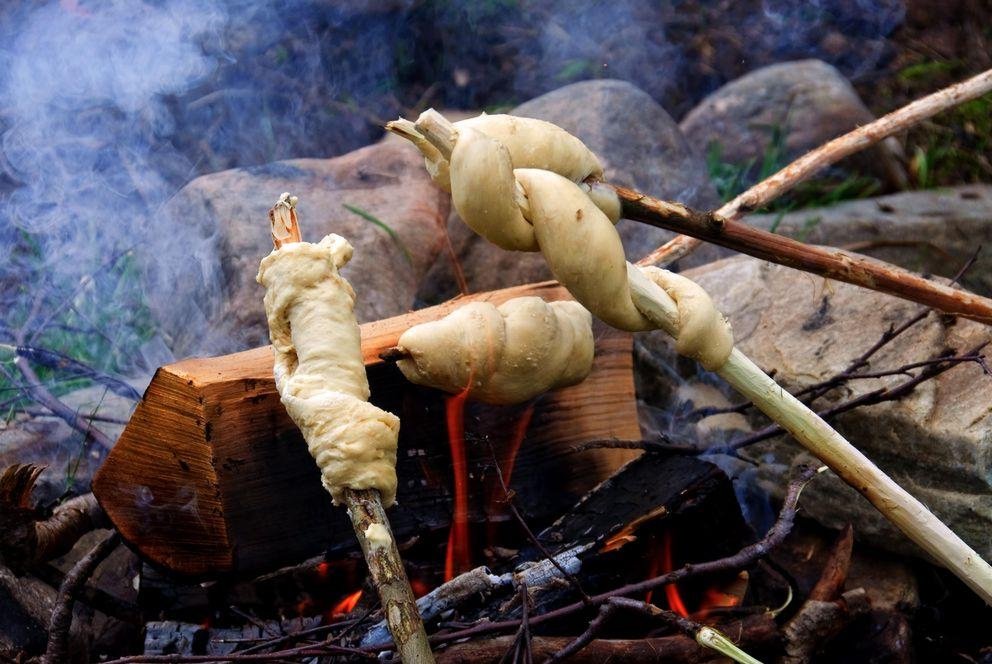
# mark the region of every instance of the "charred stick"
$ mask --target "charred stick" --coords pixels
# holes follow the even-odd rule
[[[823,169],[884,139],[907,129],[941,112],[981,96],[992,90],[992,69],[957,84],[948,87],[913,102],[874,121],[834,139],[794,161],[776,173],[755,185],[718,209],[713,216],[733,222],[748,212],[764,207],[800,183],[808,179]],[[641,265],[670,263],[688,254],[702,243],[689,232],[673,229],[686,234],[678,236],[642,259]]]
[[[120,542],[120,535],[115,530],[97,544],[92,550],[79,560],[65,577],[60,588],[55,608],[53,610],[49,630],[49,636],[45,654],[42,659],[42,664],[58,664],[69,661],[68,652],[69,631],[71,626],[73,609],[77,595],[95,570],[116,548]]]
[[[823,472],[827,467],[817,469],[802,467],[795,478],[789,483],[781,510],[776,521],[763,538],[730,556],[702,563],[690,564],[651,579],[626,585],[591,597],[591,605],[599,606],[612,598],[643,594],[650,590],[688,578],[730,570],[738,570],[749,566],[765,556],[782,542],[791,530],[794,523],[799,496],[806,484],[819,472]],[[495,622],[487,622],[464,629],[433,635],[430,642],[440,644],[489,634],[516,630],[521,620],[506,620]],[[573,615],[587,609],[589,605],[579,601],[530,618],[530,626],[535,627],[542,624]],[[388,643],[369,646],[367,650],[380,650],[389,648]]]
[[[311,644],[269,653],[255,653],[249,654],[241,653],[205,655],[179,655],[175,654],[157,655],[135,655],[108,661],[102,664],[217,664],[223,662],[284,662],[291,658],[343,655],[364,660],[376,661],[375,655],[366,651],[324,642],[319,644]]]
[[[504,495],[507,505],[515,519],[528,538],[538,549],[547,561],[553,565],[569,583],[586,604],[590,604],[590,598],[581,585],[577,577],[562,566],[544,545],[532,530],[517,508],[514,499],[514,495],[507,485],[500,466],[497,460],[495,450],[490,442],[490,450],[497,478]]]
[[[671,611],[665,611],[653,604],[624,597],[613,597],[600,607],[600,613],[590,622],[588,627],[581,635],[545,660],[545,664],[551,664],[571,658],[592,642],[596,634],[600,632],[611,617],[621,610],[637,612],[649,618],[659,619],[696,639],[701,646],[715,650],[728,657],[743,664],[760,664],[760,662],[742,650],[731,641],[711,627],[706,627],[696,622],[678,615]]]

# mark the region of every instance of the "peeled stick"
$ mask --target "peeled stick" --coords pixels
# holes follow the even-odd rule
[[[395,465],[400,419],[368,402],[370,392],[362,357],[359,328],[354,314],[355,292],[338,271],[349,261],[354,251],[346,239],[332,233],[316,244],[301,241],[285,244],[262,259],[256,280],[266,288],[264,302],[275,356],[274,373],[276,385],[290,418],[298,425],[320,470],[323,484],[337,505],[344,502],[344,489],[379,489],[385,507],[394,503],[397,484]]]
[[[396,363],[410,382],[454,393],[467,391],[470,398],[488,403],[506,405],[524,402],[554,388],[576,384],[586,378],[591,370],[594,352],[590,313],[575,301],[547,302],[536,296],[511,299],[500,306],[480,302],[467,304],[440,320],[411,327],[399,337],[397,349],[407,356]]]

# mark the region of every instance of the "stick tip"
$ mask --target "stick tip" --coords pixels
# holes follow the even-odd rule
[[[270,228],[273,244],[277,250],[285,244],[302,241],[296,209],[298,197],[292,195],[288,192],[284,192],[279,197],[276,203],[269,211]]]
[[[384,361],[395,362],[404,359],[408,359],[412,357],[411,353],[406,349],[394,346],[386,349],[377,355]]]

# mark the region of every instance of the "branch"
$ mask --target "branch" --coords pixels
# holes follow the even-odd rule
[[[65,577],[61,586],[51,618],[48,643],[41,664],[58,664],[69,661],[68,650],[69,631],[71,626],[73,609],[77,595],[100,563],[114,551],[120,542],[120,535],[115,530],[98,543],[93,549],[77,562]]]
[[[407,664],[433,664],[434,661],[413,593],[385,512],[380,492],[376,489],[358,489],[346,488],[343,492],[343,501],[368,566],[372,582],[379,596],[385,618],[402,660]],[[271,236],[274,246],[277,250],[287,244],[303,242],[296,209],[297,197],[284,192],[269,213]]]
[[[621,201],[623,217],[685,234],[771,262],[884,293],[987,324],[992,324],[992,300],[935,282],[893,265],[848,251],[805,244],[787,237],[765,231],[714,213],[700,213],[680,204],[663,201],[620,186],[597,182],[596,187],[606,187],[614,191]],[[652,253],[637,263],[644,266],[656,261]]]
[[[0,555],[7,565],[16,570],[24,570],[63,555],[73,548],[82,535],[95,529],[108,526],[109,522],[92,493],[75,497],[57,506],[48,519],[39,519],[39,512],[30,505],[30,494],[44,467],[34,465],[15,465],[6,469],[0,476],[0,528],[6,535],[0,539]]]
[[[715,216],[734,222],[748,212],[762,208],[800,183],[808,179],[821,170],[886,138],[905,130],[922,121],[948,109],[981,96],[992,90],[992,69],[920,99],[835,139],[797,159],[776,173],[755,185],[724,205],[716,211]],[[657,249],[640,261],[641,265],[670,263],[688,254],[701,244],[698,239],[681,235]]]
[[[84,446],[88,446],[90,440],[95,441],[108,451],[113,447],[114,443],[104,432],[94,426],[84,417],[57,398],[47,389],[24,356],[18,356],[13,363],[24,379],[26,383],[23,389],[38,403],[66,422],[70,426],[84,435]]]

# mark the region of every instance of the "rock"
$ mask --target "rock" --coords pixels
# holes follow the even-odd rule
[[[66,493],[79,494],[89,491],[90,482],[106,451],[93,444],[88,451],[83,448],[83,435],[55,416],[35,413],[20,414],[5,424],[0,423],[0,471],[16,463],[32,463],[46,466],[32,496],[41,504],[51,504]],[[74,391],[59,397],[66,405],[83,414],[109,418],[116,422],[94,421],[94,425],[115,441],[123,430],[122,422],[128,420],[135,404],[130,400],[115,394],[100,385]],[[39,407],[37,413],[48,413]]]
[[[669,115],[645,93],[627,82],[612,80],[597,80],[572,84],[529,101],[510,112],[515,115],[542,119],[557,124],[580,138],[603,162],[609,181],[701,208],[709,208],[717,202],[716,193],[709,181],[703,160],[686,141]],[[542,255],[506,252],[474,234],[452,213],[447,228],[470,291],[488,290],[551,278]],[[640,258],[673,235],[665,231],[629,221],[621,221],[618,226],[629,258]],[[456,295],[457,283],[450,260],[441,259],[430,273],[419,296],[430,303]]]
[[[849,411],[832,422],[847,438],[986,557],[992,557],[992,542],[988,537],[992,519],[992,381],[976,364],[964,363],[920,385],[904,399]],[[912,317],[921,307],[888,296],[740,256],[691,270],[685,273],[705,288],[732,322],[738,347],[791,392],[835,375],[878,340],[887,329]],[[803,493],[802,510],[830,528],[856,523],[858,535],[881,547],[902,552],[919,552],[857,493],[831,474],[817,478]],[[891,369],[930,358],[950,348],[962,352],[992,339],[991,328],[965,320],[948,320],[934,314],[890,342],[871,359],[870,371]],[[791,465],[812,460],[795,441],[781,438],[747,448],[742,454],[759,463],[758,481],[773,493],[782,494]],[[710,376],[696,376],[693,363],[673,357],[670,344],[653,335],[639,335],[640,355],[653,359],[655,366],[679,369],[687,381],[713,382]],[[905,379],[906,375],[854,381],[816,403],[818,409]],[[659,407],[668,396],[643,378],[639,384],[641,398]]]
[[[262,303],[263,290],[255,281],[259,260],[272,250],[266,214],[281,192],[288,191],[300,197],[299,212],[304,239],[316,241],[332,231],[346,237],[355,247],[354,257],[342,272],[357,291],[356,313],[360,323],[406,312],[413,305],[415,288],[443,245],[443,224],[448,212],[448,196],[433,185],[415,148],[398,141],[384,141],[333,159],[298,159],[205,175],[189,183],[162,210],[165,226],[175,229],[180,241],[172,244],[171,255],[150,257],[147,263],[149,304],[173,353],[178,357],[196,354],[232,352],[269,342]],[[397,235],[395,240],[386,229],[345,208],[347,204],[368,212]]]
[[[786,163],[827,141],[875,119],[846,79],[833,67],[819,60],[810,59],[771,65],[753,71],[723,86],[708,96],[686,115],[679,125],[688,141],[700,150],[708,150],[712,144],[719,144],[721,161],[741,166],[752,160],[756,167],[751,169],[750,180],[754,181],[775,130],[782,131]],[[901,149],[897,141],[890,139],[866,154],[856,165],[895,187],[905,185],[906,175],[899,161]]]
[[[933,190],[906,192],[876,198],[843,202],[829,207],[804,210],[783,215],[755,215],[745,219],[748,224],[767,229],[775,227],[775,232],[807,242],[847,248],[890,262],[915,271],[953,277],[979,247],[992,248],[992,185],[976,184]],[[987,249],[981,252],[962,280],[967,289],[985,295],[992,294],[992,252]]]

